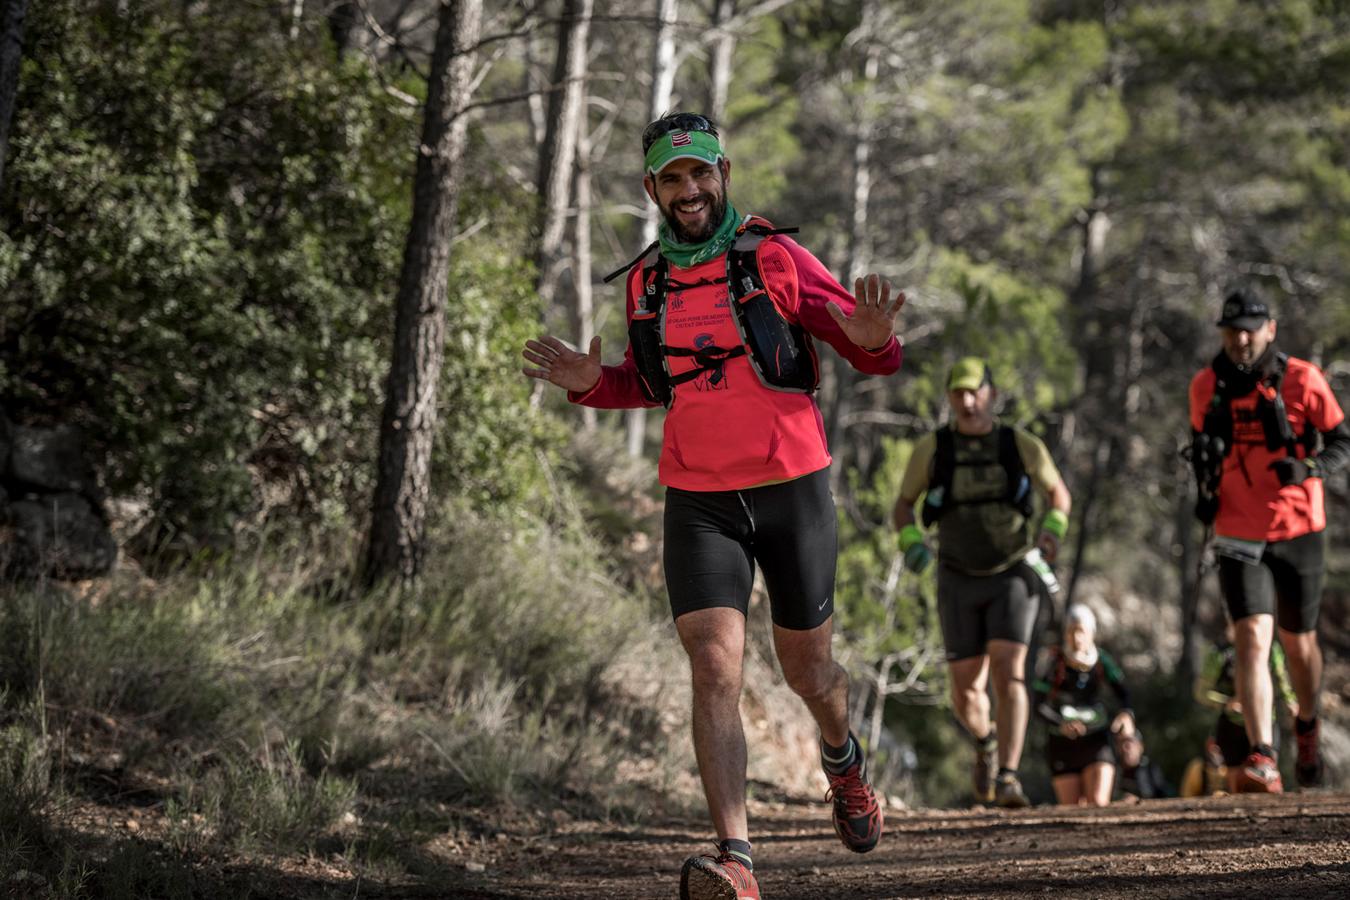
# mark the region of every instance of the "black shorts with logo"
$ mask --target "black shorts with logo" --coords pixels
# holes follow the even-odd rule
[[[1053,733],[1048,737],[1046,750],[1048,763],[1053,776],[1079,774],[1090,765],[1099,762],[1115,764],[1115,758],[1110,739],[1110,732],[1103,728],[1079,738],[1070,738],[1060,733]]]
[[[997,639],[1030,644],[1040,608],[1040,590],[1032,590],[1030,580],[1037,577],[1024,563],[1019,562],[1006,571],[990,575],[969,575],[940,564],[938,575],[938,610],[947,659],[952,661],[985,655],[988,641]]]
[[[1227,556],[1218,556],[1218,570],[1221,589],[1231,617],[1235,621],[1257,614],[1274,614],[1279,628],[1294,633],[1303,633],[1316,630],[1325,570],[1325,531],[1309,533],[1289,540],[1268,542],[1258,563],[1246,563]]]
[[[704,608],[729,607],[747,613],[756,563],[763,573],[774,623],[787,629],[806,630],[822,625],[832,614],[837,547],[836,514],[827,468],[786,482],[737,491],[689,491],[668,487],[664,515],[664,566],[673,617]]]

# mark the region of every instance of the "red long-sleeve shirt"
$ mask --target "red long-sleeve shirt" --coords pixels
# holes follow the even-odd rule
[[[737,490],[791,479],[823,469],[831,462],[820,412],[812,395],[771,390],[759,382],[747,355],[725,361],[719,378],[712,371],[674,387],[674,400],[665,419],[659,473],[662,485],[696,491]],[[899,370],[903,350],[894,336],[881,348],[870,352],[852,343],[830,315],[825,304],[832,300],[851,316],[857,301],[810,252],[784,235],[767,237],[757,255],[764,284],[785,318],[836,349],[857,371],[881,376]],[[740,343],[725,284],[726,262],[724,255],[687,270],[670,265],[664,342],[671,347],[735,347]],[[571,401],[596,408],[631,408],[656,405],[644,400],[630,345],[620,365],[603,367],[600,380],[589,392],[568,394]],[[636,265],[627,280],[627,316],[630,321],[641,289],[642,269]],[[688,357],[668,357],[671,373],[678,374],[696,366]]]

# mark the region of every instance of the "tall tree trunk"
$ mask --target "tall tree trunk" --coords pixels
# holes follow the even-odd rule
[[[365,578],[369,584],[394,577],[408,583],[420,573],[426,511],[430,495],[430,465],[437,417],[436,396],[443,359],[448,275],[467,128],[464,109],[469,100],[482,12],[482,0],[448,0],[440,10],[414,184],[413,208],[396,301],[394,348],[381,425],[377,480],[365,564]]]
[[[539,229],[535,251],[537,288],[547,312],[556,298],[557,285],[565,260],[562,250],[572,181],[579,119],[584,98],[584,80],[586,68],[586,50],[593,0],[565,0],[559,24],[558,47],[549,99],[546,134],[539,156],[538,188],[540,203]]]
[[[351,47],[359,18],[355,0],[340,0],[332,4],[327,15],[327,22],[337,55],[342,58]]]
[[[0,0],[0,185],[3,185],[4,168],[7,155],[7,145],[17,94],[22,47],[23,27],[29,0]]]
[[[591,220],[592,191],[591,186],[591,145],[588,116],[584,104],[577,121],[576,169],[574,190],[576,211],[572,269],[575,292],[575,325],[579,349],[587,349],[594,334],[593,288],[592,283]],[[598,419],[596,410],[590,407],[582,407],[583,427],[589,431],[595,429]]]
[[[730,83],[733,71],[733,55],[736,42],[735,35],[727,26],[736,13],[736,0],[714,0],[710,45],[708,113],[716,122],[721,123],[725,120]]]
[[[291,0],[291,22],[289,32],[289,36],[292,41],[298,39],[303,18],[304,6],[304,0]]]
[[[854,141],[850,220],[845,263],[845,287],[851,287],[853,279],[861,276],[871,264],[871,248],[869,240],[868,217],[872,181],[871,151],[875,138],[875,123],[873,87],[879,72],[881,45],[869,36],[876,34],[879,11],[876,0],[867,0],[863,7],[859,32],[867,49],[861,73],[863,84],[858,96],[854,119],[857,124]],[[834,370],[834,394],[826,412],[828,441],[833,454],[842,462],[834,471],[842,473],[847,470],[850,453],[845,441],[846,420],[855,400],[855,393],[859,380],[854,369],[833,353],[828,357]]]
[[[678,12],[678,0],[656,0],[658,26],[654,42],[652,74],[652,89],[649,96],[648,121],[654,120],[669,110],[677,66],[675,57],[674,26]],[[630,457],[642,456],[646,425],[646,408],[630,409],[627,414],[627,450]],[[655,207],[648,206],[642,239],[644,247],[656,239],[660,213]]]
[[[1204,547],[1197,544],[1193,516],[1195,496],[1190,466],[1179,466],[1177,486],[1176,539],[1180,552],[1177,559],[1180,594],[1181,650],[1176,666],[1178,684],[1190,684],[1198,669],[1199,657],[1195,629],[1202,583],[1202,567]]]

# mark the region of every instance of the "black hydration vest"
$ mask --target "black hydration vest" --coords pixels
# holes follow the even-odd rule
[[[1260,415],[1267,449],[1273,451],[1284,448],[1291,457],[1297,457],[1297,449],[1302,446],[1306,454],[1316,449],[1317,433],[1309,422],[1302,436],[1294,435],[1282,393],[1282,386],[1288,365],[1288,355],[1277,352],[1271,375],[1266,379],[1273,390],[1274,399],[1267,399],[1263,392],[1259,392],[1257,407]],[[1214,443],[1217,458],[1221,460],[1233,449],[1233,424],[1231,406],[1234,396],[1231,388],[1217,371],[1214,392],[1205,415],[1202,432]]]
[[[819,362],[810,336],[802,327],[785,319],[765,288],[757,260],[757,250],[764,239],[772,235],[795,233],[797,228],[776,229],[762,219],[753,218],[740,228],[737,238],[726,253],[728,294],[741,345],[731,348],[709,347],[698,349],[671,347],[664,343],[666,295],[669,287],[669,264],[654,242],[636,260],[605,277],[606,283],[641,262],[643,289],[629,325],[629,341],[644,398],[670,408],[674,398],[674,387],[710,372],[713,384],[721,379],[725,361],[748,354],[752,370],[767,389],[810,394],[819,384]],[[693,358],[697,367],[679,375],[671,375],[667,359],[672,356]]]
[[[955,437],[952,427],[946,426],[937,430],[932,474],[921,514],[924,526],[931,526],[950,508],[959,505],[994,502],[1005,503],[1029,519],[1033,512],[1033,491],[1016,440],[1015,430],[1010,426],[998,425],[998,461],[1005,471],[1007,487],[1004,497],[975,500],[958,500],[950,496],[956,468],[961,464],[956,461]]]

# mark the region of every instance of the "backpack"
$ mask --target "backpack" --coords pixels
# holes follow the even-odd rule
[[[655,242],[629,264],[605,277],[606,283],[641,262],[643,290],[629,324],[629,341],[644,398],[670,408],[675,387],[711,371],[714,383],[721,378],[721,366],[729,359],[747,355],[759,382],[771,390],[811,394],[819,384],[819,362],[810,336],[801,326],[785,319],[766,289],[760,271],[757,252],[766,237],[797,232],[795,228],[776,228],[759,217],[748,217],[726,255],[728,293],[741,345],[731,348],[709,347],[697,349],[674,347],[664,344],[665,302],[669,284],[669,264]],[[693,358],[695,369],[672,376],[666,359],[671,357]]]
[[[1033,494],[1030,480],[1017,445],[1015,431],[1011,426],[998,425],[998,461],[1006,473],[1007,489],[1003,497],[961,501],[950,497],[952,484],[958,464],[955,449],[955,436],[951,426],[945,426],[937,431],[932,473],[922,512],[922,523],[927,527],[938,521],[947,510],[958,505],[999,502],[1012,506],[1026,518],[1030,518],[1033,512]]]

